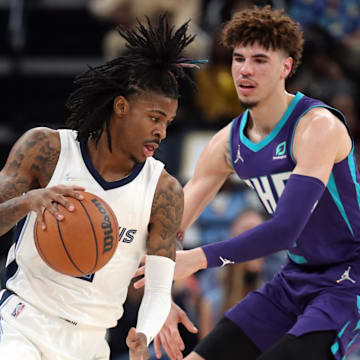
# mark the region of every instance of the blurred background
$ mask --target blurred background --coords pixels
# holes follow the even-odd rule
[[[360,137],[358,96],[360,80],[360,0],[277,0],[271,1],[227,0],[0,0],[0,169],[4,165],[10,148],[22,133],[34,126],[63,127],[68,114],[64,105],[71,90],[74,76],[87,69],[87,65],[95,66],[120,55],[124,50],[124,45],[114,28],[119,23],[132,27],[137,17],[141,18],[145,15],[155,19],[162,11],[167,11],[174,25],[180,25],[191,18],[190,32],[198,34],[187,55],[194,58],[209,59],[208,64],[191,71],[196,90],[184,85],[176,122],[168,129],[168,136],[156,157],[165,162],[167,170],[184,184],[190,178],[199,155],[211,136],[229,122],[242,111],[238,103],[230,72],[231,53],[219,45],[221,25],[230,18],[234,11],[253,5],[267,5],[283,9],[303,26],[306,40],[302,64],[294,77],[288,80],[287,88],[290,92],[303,91],[306,95],[318,98],[339,109],[345,114],[355,140],[357,154]],[[224,311],[274,275],[284,263],[285,255],[280,253],[266,258],[235,266],[205,271],[174,285],[174,299],[184,309],[199,328],[199,335],[191,335],[182,329],[186,345],[185,354],[189,352],[201,337],[205,336]],[[185,234],[185,249],[225,239],[253,227],[267,219],[255,194],[234,177],[229,179],[195,224]],[[113,360],[127,359],[125,340],[129,327],[135,324],[141,293],[130,288],[124,316],[117,327],[109,332]],[[3,271],[6,255],[12,239],[12,230],[0,238],[0,271]],[[353,360],[360,358],[354,355]]]

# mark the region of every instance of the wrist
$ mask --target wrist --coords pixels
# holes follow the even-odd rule
[[[150,338],[148,339],[145,333],[141,332],[138,332],[137,334],[141,342],[142,341],[147,347],[148,345],[152,339]]]
[[[31,193],[29,196],[29,192],[26,192],[19,196],[19,200],[21,205],[20,205],[27,213],[31,211],[31,204],[30,206],[31,201],[30,196],[31,198]]]

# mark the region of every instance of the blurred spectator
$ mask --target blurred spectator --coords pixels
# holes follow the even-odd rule
[[[109,22],[115,27],[118,23],[130,27],[134,25],[137,18],[142,19],[145,15],[153,20],[158,17],[160,13],[167,12],[172,20],[173,25],[177,26],[191,19],[190,25],[190,33],[196,33],[197,36],[194,42],[190,44],[185,53],[188,56],[192,58],[202,58],[207,56],[208,46],[210,39],[208,35],[199,26],[199,20],[201,17],[201,0],[154,0],[150,1],[146,0],[90,0],[89,5],[90,11],[96,16]],[[116,30],[112,30],[105,36],[104,43],[104,55],[106,60],[110,60],[122,54],[125,50],[124,43],[117,34]]]
[[[208,33],[212,35],[216,32],[221,25],[232,17],[233,13],[242,9],[256,5],[258,6],[273,5],[277,7],[279,6],[283,7],[283,0],[273,0],[275,1],[267,0],[203,0],[203,15],[201,21],[201,25],[204,30]]]
[[[238,213],[240,211],[247,205],[247,200],[246,193],[251,190],[242,191],[239,187],[239,183],[236,183],[229,178],[224,184],[220,191],[217,195],[210,203],[199,217],[196,223],[199,229],[201,236],[201,245],[205,245],[214,242],[220,241],[228,238],[231,234],[231,230],[230,228]]]
[[[307,28],[305,32],[305,36],[306,40],[304,49],[303,62],[296,76],[289,81],[288,88],[290,92],[295,92],[298,90],[305,93],[306,95],[321,99],[333,107],[337,108],[344,114],[355,141],[355,155],[359,162],[360,126],[358,116],[359,109],[355,99],[357,98],[358,89],[355,82],[348,77],[341,63],[338,59],[339,55],[343,53],[341,44],[324,29],[316,25],[312,25]]]
[[[358,0],[291,0],[289,2],[288,13],[294,20],[299,22],[304,29],[313,24],[318,24],[329,32],[334,37],[342,41],[349,43],[354,43],[360,41],[360,4]]]
[[[338,56],[342,48],[338,41],[333,38],[326,30],[314,24],[305,30],[305,43],[302,63],[297,74],[294,78],[289,80],[288,88],[290,92],[303,91],[306,95],[321,99],[327,103],[336,88],[340,92],[353,92],[353,85],[346,76],[342,67],[338,60]]]
[[[359,68],[360,54],[360,2],[356,0],[289,0],[288,12],[290,16],[301,24],[305,30],[312,25],[317,24],[328,31],[330,35],[342,43],[345,47],[347,54],[343,52],[341,55],[346,64],[355,76],[360,76],[356,73]]]
[[[216,125],[219,127],[224,126],[242,111],[233,82],[231,71],[232,51],[221,45],[220,41],[221,31],[219,30],[213,37],[211,46],[209,63],[194,73],[194,79],[197,85],[197,90],[194,95],[195,106],[197,106],[204,121],[204,123]]]

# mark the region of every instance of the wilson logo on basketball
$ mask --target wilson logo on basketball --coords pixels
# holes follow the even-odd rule
[[[113,247],[113,243],[114,239],[112,234],[113,234],[112,224],[111,223],[110,218],[106,210],[99,201],[95,198],[90,201],[96,206],[96,207],[103,216],[103,221],[101,222],[101,226],[104,231],[104,237],[103,242],[104,240],[104,246],[103,253],[110,251]]]

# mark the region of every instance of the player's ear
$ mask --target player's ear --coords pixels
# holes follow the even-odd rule
[[[126,115],[129,111],[129,103],[125,97],[121,96],[117,96],[114,100],[113,106],[113,110],[116,115],[121,116]]]
[[[283,65],[282,78],[285,79],[287,78],[291,71],[293,64],[293,58],[291,57],[287,57],[284,61]]]

